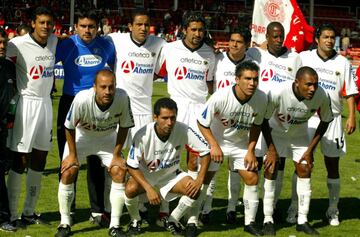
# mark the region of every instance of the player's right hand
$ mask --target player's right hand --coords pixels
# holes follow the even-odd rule
[[[161,199],[158,193],[152,188],[150,188],[146,193],[148,199],[150,204],[153,205],[160,205],[161,201]]]
[[[74,166],[78,168],[80,166],[78,160],[76,156],[69,154],[70,155],[66,156],[64,160],[62,161],[61,166],[61,173],[63,173],[68,169]]]
[[[221,149],[218,145],[214,145],[216,146],[211,146],[210,152],[211,160],[217,163],[222,163],[223,161],[223,153]]]

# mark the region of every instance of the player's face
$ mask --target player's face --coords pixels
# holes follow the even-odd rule
[[[201,22],[190,22],[190,23],[186,29],[184,29],[185,38],[184,40],[187,46],[191,48],[195,48],[199,47],[202,43],[205,35],[205,27],[203,23]]]
[[[6,55],[7,42],[7,38],[0,36],[0,58],[4,58]]]
[[[229,41],[229,53],[230,55],[239,56],[243,56],[245,53],[249,45],[245,42],[244,38],[240,34],[236,33],[233,34],[232,33]]]
[[[87,18],[81,18],[83,19],[78,19],[77,25],[76,23],[75,25],[75,29],[80,38],[86,43],[88,44],[89,43],[96,37],[97,31],[97,25],[95,20]]]
[[[313,97],[318,87],[318,78],[315,76],[304,73],[301,78],[297,78],[295,81],[295,87],[298,89],[294,90],[299,94],[297,96],[306,100],[311,100]]]
[[[323,30],[321,33],[319,38],[316,38],[316,41],[318,45],[318,50],[325,53],[332,52],[335,44],[335,32],[331,30]]]
[[[244,70],[239,77],[236,77],[237,90],[240,94],[241,95],[246,97],[247,98],[252,96],[255,92],[258,85],[258,72],[256,71],[248,70]]]
[[[140,43],[142,43],[145,41],[149,34],[150,26],[150,19],[148,16],[144,15],[139,15],[135,17],[133,23],[128,25],[129,29],[130,29],[132,38],[136,41]]]
[[[283,28],[275,26],[267,32],[266,36],[268,48],[269,51],[272,52],[278,53],[281,52],[284,40],[284,33]]]
[[[160,110],[160,114],[158,115],[154,115],[154,119],[156,123],[156,130],[160,137],[161,136],[169,136],[176,122],[176,110],[172,110],[167,108],[161,108]]]
[[[114,98],[115,92],[115,78],[112,76],[103,75],[99,74],[97,78],[94,87],[96,98],[95,98],[98,105],[103,106],[107,106],[111,104]]]
[[[46,43],[48,38],[51,34],[54,26],[53,19],[50,15],[38,15],[37,17],[36,15],[36,20],[31,22],[32,27],[34,31],[33,31],[32,35],[33,35],[35,39],[41,43]]]

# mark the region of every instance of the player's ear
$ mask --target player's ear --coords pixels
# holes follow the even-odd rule
[[[128,28],[131,32],[132,30],[132,24],[130,23],[128,23]]]

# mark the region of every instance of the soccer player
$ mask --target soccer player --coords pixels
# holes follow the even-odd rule
[[[236,84],[217,91],[212,95],[206,103],[206,105],[198,119],[199,128],[211,147],[211,162],[208,173],[209,176],[213,175],[220,166],[216,163],[221,163],[226,156],[229,160],[229,163],[232,170],[236,170],[242,178],[244,182],[244,193],[243,198],[245,205],[245,231],[257,236],[262,235],[262,231],[257,228],[255,223],[255,219],[259,200],[257,191],[258,175],[257,171],[258,163],[254,153],[256,143],[260,133],[263,120],[266,111],[267,101],[266,94],[260,90],[257,90],[258,82],[258,74],[259,68],[256,63],[249,61],[245,61],[238,65],[235,72],[236,78]],[[271,156],[272,164],[275,164],[274,156]]]
[[[283,46],[285,35],[284,28],[280,22],[272,22],[268,24],[266,34],[267,46],[267,50],[260,48],[249,48],[247,54],[257,62],[258,62],[260,67],[259,84],[259,89],[267,93],[273,89],[275,89],[281,84],[287,81],[294,81],[297,70],[301,67],[302,63],[298,53],[292,51]],[[275,208],[281,192],[283,180],[285,164],[285,158],[281,158],[278,167],[277,175],[272,177],[277,181],[268,180],[264,179],[264,188],[268,188],[271,190],[275,190],[275,194],[263,198],[264,206],[269,205],[273,202],[275,203]],[[274,223],[273,216],[278,219],[281,219],[280,212],[269,207],[270,208],[264,208],[264,223]],[[256,154],[260,162],[265,154],[266,148],[266,144],[263,138],[261,138],[257,144]],[[271,194],[271,192],[264,190],[264,193]],[[277,186],[274,189],[273,185]]]
[[[13,122],[9,116],[12,111],[8,112],[10,103],[14,95],[16,90],[15,83],[16,74],[15,73],[15,65],[11,61],[6,59],[6,54],[8,39],[5,30],[2,28],[0,28],[0,194],[0,230],[9,231],[14,231],[17,229],[15,227],[8,223],[9,219],[9,208],[6,184],[5,181],[5,174],[7,170],[9,163],[9,152],[6,146],[6,141],[8,134],[8,128],[11,128],[11,123]]]
[[[298,213],[296,230],[312,235],[320,234],[308,223],[307,216],[309,210],[311,195],[310,177],[313,166],[313,154],[316,146],[325,132],[329,124],[333,119],[330,99],[327,93],[320,87],[318,87],[318,76],[315,70],[309,67],[301,67],[297,72],[295,81],[284,83],[275,89],[270,91],[268,95],[268,108],[265,118],[270,120],[271,134],[273,141],[278,153],[281,158],[290,157],[293,159],[297,176],[297,183],[296,187],[298,199]],[[307,122],[316,111],[319,112],[321,120],[312,138],[308,135]]]
[[[251,39],[251,33],[247,28],[241,27],[230,33],[229,44],[229,50],[226,52],[220,53],[216,55],[214,81],[214,90],[218,90],[230,86],[236,85],[236,79],[235,72],[236,66],[245,61],[252,60],[249,56],[246,55],[246,50],[249,48]],[[226,215],[226,221],[233,225],[236,221],[236,208],[240,191],[240,179],[237,170],[231,170],[229,165],[228,180],[228,205]],[[215,189],[215,183],[216,177],[214,177],[208,187],[206,198],[201,215],[201,221],[205,224],[210,222],[210,214],[212,207],[212,203],[213,193]]]
[[[207,95],[212,92],[213,84],[213,79],[215,56],[211,47],[204,43],[205,29],[205,21],[201,14],[190,11],[183,18],[183,32],[184,36],[182,40],[175,41],[164,46],[161,52],[156,69],[157,74],[161,77],[167,76],[168,80],[168,92],[173,100],[177,103],[178,109],[177,121],[182,122],[193,128],[197,129],[196,118],[198,111],[202,110],[205,103]],[[198,173],[197,160],[195,154],[189,153],[188,158],[188,172],[194,180]],[[190,217],[187,224],[192,223],[198,225],[197,217],[198,213],[190,213]],[[192,207],[191,212],[197,209]],[[204,186],[204,191],[208,188]]]
[[[31,24],[33,31],[23,36],[13,38],[8,45],[7,56],[16,64],[16,80],[17,90],[20,96],[17,106],[14,124],[11,135],[8,137],[9,141],[9,148],[14,152],[13,163],[9,172],[8,183],[8,187],[9,207],[11,215],[10,220],[14,226],[23,226],[23,223],[27,224],[42,223],[39,215],[35,214],[35,208],[40,192],[42,173],[45,167],[47,153],[51,149],[52,141],[52,104],[50,96],[53,84],[55,53],[57,41],[56,36],[51,33],[53,28],[53,13],[45,7],[38,7],[33,12]],[[21,175],[27,166],[28,168],[26,182],[26,196],[21,221],[18,215],[18,201],[21,190]]]
[[[327,185],[329,192],[329,206],[327,210],[326,216],[331,226],[339,226],[339,213],[338,206],[340,191],[339,157],[345,155],[346,151],[345,134],[342,126],[343,98],[346,100],[349,112],[345,127],[346,134],[352,134],[355,130],[356,126],[355,111],[355,101],[354,97],[358,92],[356,84],[351,72],[351,64],[347,59],[336,52],[334,48],[336,32],[334,27],[330,24],[325,23],[319,26],[316,31],[315,40],[318,46],[317,49],[302,52],[300,56],[304,65],[314,68],[319,77],[319,85],[330,95],[332,111],[334,115],[334,120],[330,123],[328,128],[321,141],[321,151],[324,156],[325,165],[327,170]],[[309,122],[309,127],[313,134],[320,120],[319,116],[314,116]],[[296,198],[292,203],[290,209],[296,209]]]
[[[124,183],[126,170],[125,161],[122,157],[121,152],[129,128],[134,126],[129,99],[125,91],[115,87],[115,74],[109,70],[100,70],[96,75],[93,88],[79,92],[75,97],[68,113],[65,122],[67,143],[65,147],[61,169],[61,180],[59,184],[58,198],[61,217],[61,221],[55,236],[60,237],[71,236],[70,219],[70,207],[74,194],[74,182],[77,176],[80,164],[84,158],[90,155],[95,155],[99,156],[104,166],[106,166],[112,178],[110,195],[111,209],[111,219],[109,229],[109,236],[125,236],[120,227],[120,219],[124,202],[124,191],[125,187]]]
[[[129,154],[127,161],[128,170],[131,176],[126,185],[126,198],[125,202],[132,220],[129,226],[128,234],[132,236],[141,233],[140,226],[141,222],[138,209],[138,200],[137,196],[145,192],[151,205],[158,205],[163,199],[170,201],[180,195],[182,195],[177,206],[170,215],[165,227],[174,235],[182,234],[183,230],[179,221],[189,208],[193,207],[195,200],[198,196],[210,161],[209,150],[207,143],[203,138],[190,127],[183,123],[176,121],[177,111],[177,105],[172,99],[166,98],[161,98],[154,105],[154,122],[147,125],[140,129],[135,135]],[[180,169],[180,161],[181,153],[185,145],[189,145],[194,149],[199,152],[200,157],[203,157],[204,161],[198,176],[195,180],[190,177],[188,173],[184,172]]]
[[[92,87],[96,73],[105,67],[113,68],[115,57],[115,49],[113,45],[103,38],[97,35],[98,19],[94,11],[82,10],[75,16],[77,17],[75,27],[77,33],[69,38],[62,41],[58,44],[56,54],[56,63],[61,62],[64,69],[64,79],[63,92],[59,102],[57,124],[57,135],[60,165],[66,140],[64,123],[66,118],[67,113],[76,94],[81,91]],[[88,167],[88,184],[89,196],[91,207],[91,214],[90,219],[94,222],[106,226],[108,221],[104,213],[104,200],[108,201],[108,192],[104,192],[104,181],[107,174],[104,175],[104,168],[102,168],[100,160],[95,157],[90,157],[87,159]],[[75,199],[71,210],[74,211]],[[61,175],[59,172],[59,179]]]

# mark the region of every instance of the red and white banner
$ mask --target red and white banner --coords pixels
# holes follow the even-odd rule
[[[266,32],[266,28],[269,23],[275,21],[280,22],[284,26],[285,32],[285,36],[284,45],[288,48],[298,52],[300,52],[307,48],[313,43],[314,28],[308,25],[296,1],[297,0],[255,0],[253,13],[252,26],[251,24],[252,41],[258,44],[262,43],[266,40],[265,36]]]

